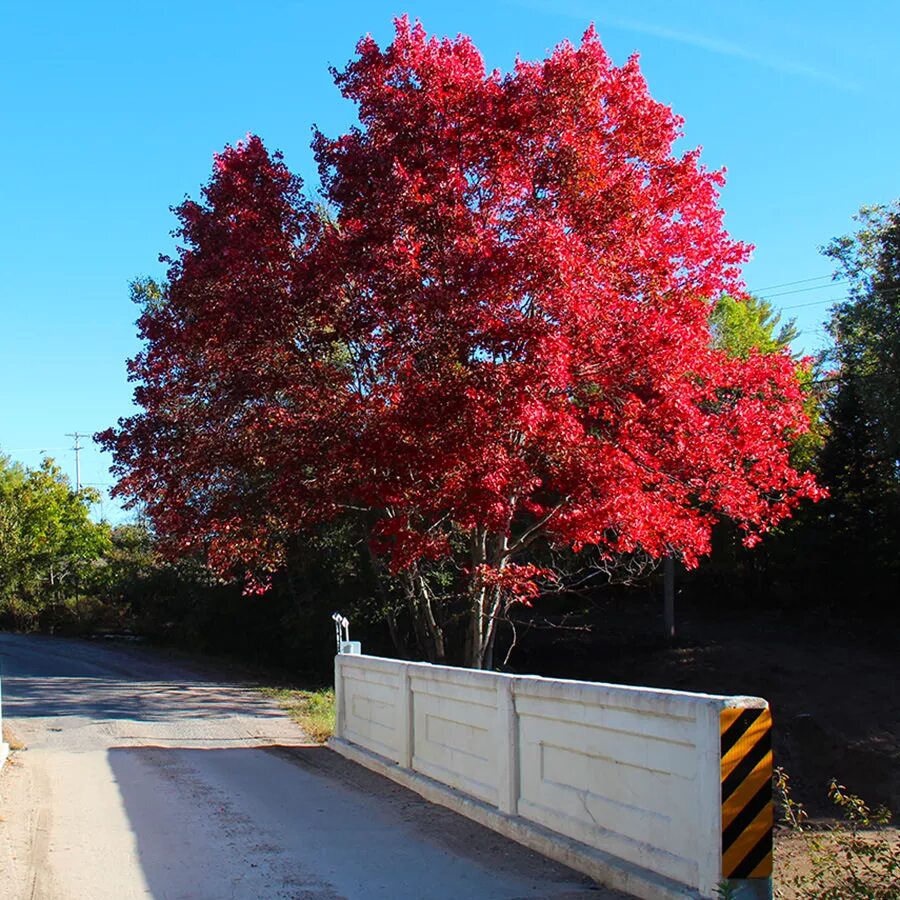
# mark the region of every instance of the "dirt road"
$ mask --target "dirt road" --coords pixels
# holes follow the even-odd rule
[[[318,747],[310,747],[300,729],[256,691],[210,677],[210,673],[143,648],[126,645],[0,634],[4,719],[24,748],[0,775],[0,882],[5,900],[131,900],[137,898],[212,900],[462,900],[540,898],[607,900],[621,895],[599,889],[584,877],[528,851]]]

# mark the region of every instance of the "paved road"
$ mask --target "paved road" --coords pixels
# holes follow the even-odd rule
[[[0,775],[0,881],[4,900],[183,900],[492,900],[530,898],[601,900],[622,896],[600,889],[584,878],[342,759],[326,749],[309,745],[302,731],[257,692],[147,649],[128,645],[0,634],[4,718],[24,748]]]

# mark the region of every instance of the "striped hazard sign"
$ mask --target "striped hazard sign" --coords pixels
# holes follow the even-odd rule
[[[773,827],[771,717],[769,708],[727,708],[720,711],[721,755],[722,850],[722,875],[728,879],[769,878],[772,873],[772,831]]]

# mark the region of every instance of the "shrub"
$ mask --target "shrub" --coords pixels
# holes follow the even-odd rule
[[[775,789],[781,803],[784,823],[792,833],[801,835],[809,860],[809,868],[789,874],[775,896],[822,900],[900,900],[900,843],[883,830],[891,822],[891,813],[884,806],[872,810],[862,798],[849,792],[846,787],[832,780],[827,794],[840,816],[839,820],[819,826],[810,825],[802,804],[793,799],[788,776],[780,767],[775,774]]]

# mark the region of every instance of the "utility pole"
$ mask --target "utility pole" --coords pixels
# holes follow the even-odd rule
[[[87,434],[76,432],[74,433],[66,433],[66,436],[73,437],[74,441],[74,445],[71,449],[75,450],[76,482],[76,490],[80,492],[82,485],[81,486],[80,464],[80,453],[82,446],[80,443],[80,438],[87,437]]]

